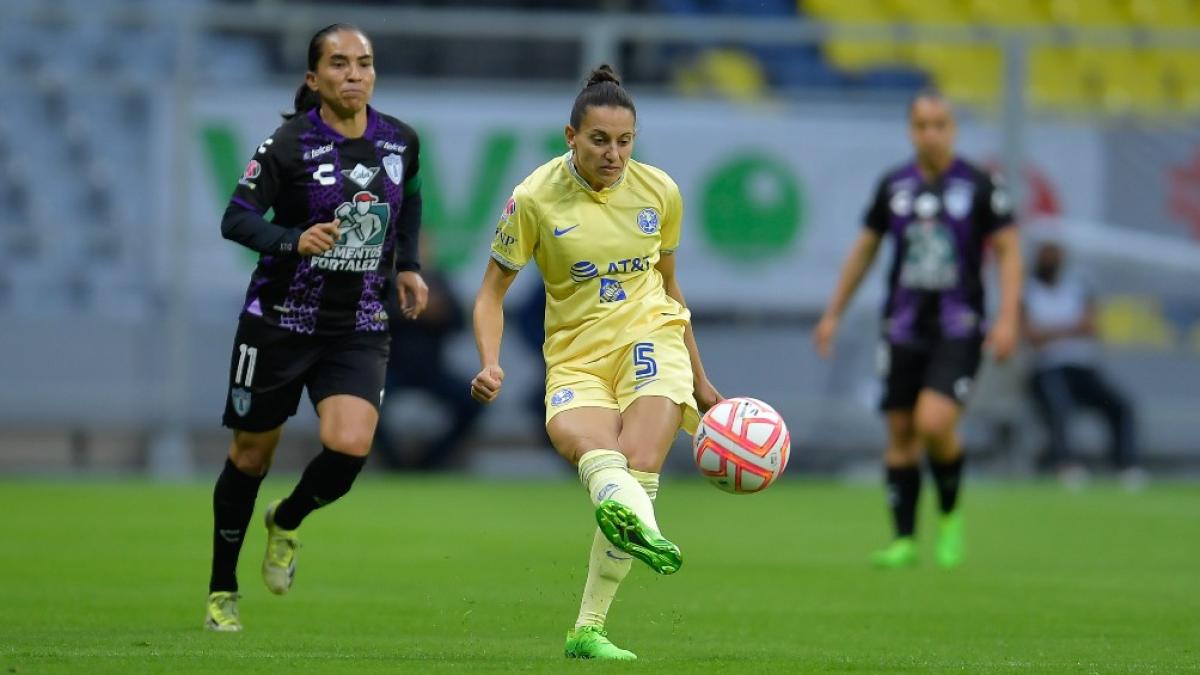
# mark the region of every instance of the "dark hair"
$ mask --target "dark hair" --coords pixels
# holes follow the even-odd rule
[[[602,64],[590,72],[584,86],[575,100],[570,117],[570,124],[573,128],[578,129],[589,107],[625,107],[636,117],[636,110],[632,99],[621,85],[620,78],[610,65]]]
[[[347,31],[356,32],[365,37],[365,33],[355,25],[346,23],[335,23],[321,29],[312,36],[307,50],[307,72],[315,72],[327,37],[332,34],[341,31]],[[289,120],[312,109],[319,107],[320,103],[320,97],[318,93],[308,87],[307,82],[302,82],[295,95],[293,112],[281,114],[285,120]]]
[[[948,104],[948,102],[941,91],[935,87],[923,87],[916,92],[909,101],[908,110],[909,117],[911,118],[914,109],[917,102],[921,100],[930,100]]]

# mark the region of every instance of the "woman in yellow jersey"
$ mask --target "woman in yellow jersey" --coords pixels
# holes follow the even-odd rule
[[[632,660],[637,656],[610,643],[603,628],[607,610],[634,556],[662,575],[676,572],[682,563],[678,547],[662,536],[653,511],[661,466],[680,427],[694,433],[699,414],[722,398],[705,375],[690,325],[689,314],[675,276],[674,251],[679,244],[683,207],[678,187],[664,171],[630,159],[635,136],[636,108],[611,68],[606,65],[594,70],[576,99],[565,134],[570,152],[541,166],[515,188],[498,224],[486,273],[474,306],[474,328],[482,368],[471,384],[472,396],[487,404],[499,394],[505,374],[498,363],[503,326],[502,301],[517,272],[533,259],[546,285],[545,343],[547,432],[559,453],[574,464],[595,506],[597,525],[579,617],[565,644],[568,657]]]

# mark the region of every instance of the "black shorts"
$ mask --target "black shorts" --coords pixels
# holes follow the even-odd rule
[[[965,404],[981,361],[982,339],[977,338],[934,340],[917,343],[892,343],[885,340],[880,343],[878,358],[884,389],[880,407],[883,411],[914,408],[921,389],[934,390],[954,400],[961,406]]]
[[[272,326],[254,318],[243,318],[239,323],[234,343],[229,375],[229,389],[223,419],[224,427],[250,432],[264,432],[279,426],[296,412],[302,391],[306,386],[313,406],[330,395],[346,394],[365,399],[378,409],[382,400],[390,342],[388,333],[352,333],[334,336],[316,336],[300,334]]]

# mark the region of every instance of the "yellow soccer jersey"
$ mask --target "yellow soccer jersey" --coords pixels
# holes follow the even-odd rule
[[[546,340],[543,348],[547,369],[564,362],[590,362],[642,338],[661,325],[689,321],[689,311],[665,293],[661,274],[655,268],[661,255],[673,253],[680,241],[683,206],[678,186],[663,170],[630,160],[619,182],[601,191],[593,191],[577,173],[568,153],[541,166],[516,187],[497,226],[491,250],[492,258],[505,267],[516,271],[535,260],[546,285]]]

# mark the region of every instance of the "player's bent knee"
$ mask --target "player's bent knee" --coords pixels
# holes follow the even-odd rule
[[[328,449],[344,454],[361,457],[369,454],[373,438],[373,433],[365,433],[360,429],[346,428],[328,431],[321,434],[321,442]]]
[[[666,452],[654,447],[636,445],[630,448],[622,447],[622,452],[627,456],[630,469],[638,471],[655,473],[660,470],[665,459]]]

